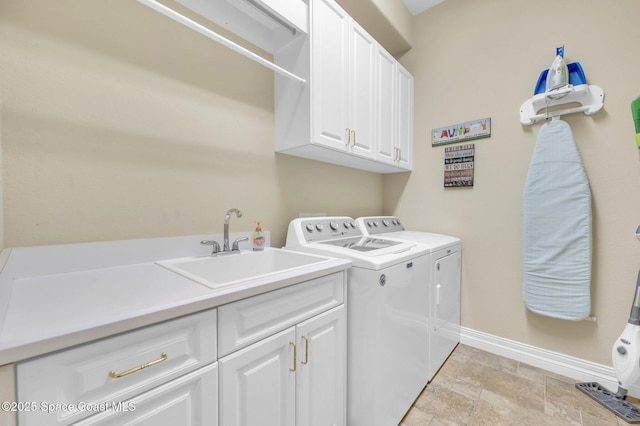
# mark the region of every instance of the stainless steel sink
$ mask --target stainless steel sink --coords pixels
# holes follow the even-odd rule
[[[170,270],[211,288],[217,288],[274,275],[292,271],[312,265],[330,261],[330,258],[278,249],[267,248],[263,251],[244,251],[236,253],[214,256],[175,259],[155,262]]]

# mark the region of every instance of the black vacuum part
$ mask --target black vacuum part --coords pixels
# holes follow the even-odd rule
[[[640,424],[640,408],[639,408],[623,399],[618,398],[615,394],[596,382],[589,382],[587,383],[577,383],[575,386],[584,393],[611,411],[617,416],[629,423],[634,424]]]

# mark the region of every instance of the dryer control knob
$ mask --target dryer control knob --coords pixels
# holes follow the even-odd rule
[[[349,229],[349,224],[348,222],[344,222],[343,224],[344,228]]]
[[[330,227],[333,231],[337,231],[338,229],[338,223],[334,221],[330,222]]]
[[[390,223],[389,222],[388,220],[384,219],[383,221],[382,219],[382,224],[386,227],[388,227]]]
[[[317,223],[316,228],[320,233],[322,231],[324,227],[323,226],[322,224],[318,224]]]
[[[309,232],[313,232],[314,228],[313,224],[307,224],[306,226],[306,230]]]
[[[356,225],[354,221],[351,221],[350,224],[351,228],[354,229],[356,228]]]
[[[367,220],[367,225],[369,228],[373,227],[373,223],[370,219],[368,222]]]

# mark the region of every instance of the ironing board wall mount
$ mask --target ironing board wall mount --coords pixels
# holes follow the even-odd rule
[[[561,116],[573,113],[582,112],[587,115],[593,115],[602,109],[604,100],[604,92],[601,87],[594,85],[581,84],[575,86],[570,84],[566,86],[551,92],[541,93],[535,95],[523,103],[520,108],[520,122],[524,125],[533,125],[537,120]],[[563,109],[555,109],[552,111],[547,111],[551,107],[571,104],[576,102],[581,106],[574,106]]]

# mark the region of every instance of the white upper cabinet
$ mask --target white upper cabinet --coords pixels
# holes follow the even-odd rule
[[[374,146],[375,138],[375,55],[377,48],[377,43],[367,32],[354,21],[350,20],[350,36],[349,67],[346,71],[349,77],[349,98],[348,133],[347,142],[350,150],[353,154],[373,159],[375,158],[375,150]],[[332,105],[320,105],[319,108],[330,109]]]
[[[348,147],[347,140],[349,136],[346,132],[348,121],[348,96],[349,38],[350,19],[346,12],[332,1],[318,0],[312,3],[313,23],[314,27],[324,28],[322,32],[318,31],[312,39],[312,65],[311,96],[313,100],[312,111],[312,137],[314,142],[341,151],[346,151]]]
[[[397,135],[396,128],[397,124],[396,89],[395,91],[396,82],[397,64],[394,58],[382,48],[377,48],[376,55],[377,76],[375,84],[377,96],[377,110],[376,112],[378,117],[376,133],[377,139],[377,159],[382,162],[394,164],[396,156]]]
[[[309,35],[286,46],[274,53],[274,59],[277,64],[308,79],[308,84],[302,85],[279,76],[275,76],[275,150],[279,152],[379,173],[391,173],[411,170],[413,111],[413,77],[333,0],[311,0]]]
[[[366,158],[373,159],[375,155],[374,146],[374,56],[376,48],[376,41],[353,20],[333,0],[318,0],[313,3],[313,27],[318,29],[312,38],[311,79],[312,141],[320,145]]]
[[[412,166],[413,140],[413,125],[414,103],[414,80],[412,75],[403,67],[397,62],[397,82],[396,86],[397,100],[396,104],[397,106],[396,116],[398,121],[397,134],[398,139],[396,143],[397,151],[397,155],[396,159],[398,166],[411,170]]]
[[[392,58],[385,50],[379,49],[377,57],[378,77],[376,89],[378,94],[378,120],[377,143],[378,152],[376,157],[378,161],[394,165],[410,171],[412,167],[413,113],[413,78],[409,72]]]

